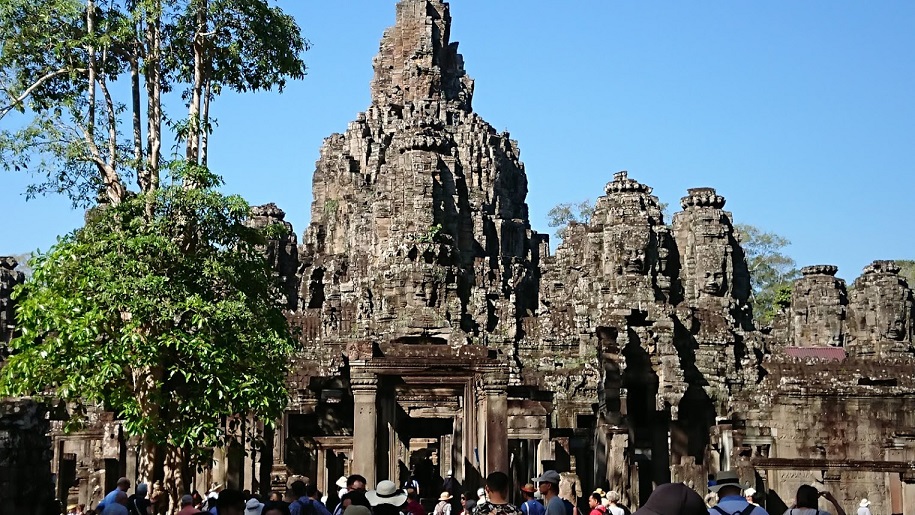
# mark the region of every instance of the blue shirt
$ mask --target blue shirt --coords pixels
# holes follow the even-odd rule
[[[750,505],[743,496],[737,495],[730,495],[720,499],[716,507],[710,508],[708,511],[710,515],[722,515],[716,508],[719,508],[728,515],[739,514]],[[761,507],[755,506],[749,515],[768,515],[768,513]]]
[[[117,493],[121,491],[117,488],[107,494],[103,499],[96,507],[95,509],[97,513],[101,513],[102,510],[108,505],[114,503]]]
[[[324,504],[316,501],[306,496],[303,496],[289,505],[291,515],[308,515],[305,508],[310,505],[315,511],[317,515],[331,515],[329,511]]]
[[[541,503],[534,499],[532,499],[525,502],[521,505],[521,510],[524,515],[545,515],[545,509]]]

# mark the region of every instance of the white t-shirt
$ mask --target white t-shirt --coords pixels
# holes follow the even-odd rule
[[[608,511],[610,515],[625,515],[625,511],[620,507],[615,505],[612,505],[608,506]]]

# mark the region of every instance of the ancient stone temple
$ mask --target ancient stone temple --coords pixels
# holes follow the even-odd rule
[[[831,265],[807,266],[793,287],[791,299],[769,327],[760,327],[753,317],[749,269],[724,197],[711,187],[688,189],[671,221],[666,220],[651,188],[622,171],[611,176],[588,224],[573,224],[552,256],[548,237],[531,230],[526,202],[527,179],[517,143],[485,122],[472,108],[474,85],[450,36],[449,6],[441,0],[400,0],[394,26],[384,33],[374,64],[370,106],[341,133],[326,138],[314,171],[310,224],[299,243],[284,211],[272,204],[253,209],[250,223],[257,227],[280,223],[287,233],[264,246],[282,287],[280,300],[302,345],[291,366],[289,408],[275,430],[264,430],[265,445],[216,451],[212,469],[200,473],[196,487],[202,491],[216,483],[265,492],[305,475],[327,493],[342,474],[361,473],[371,482],[417,476],[424,497],[436,497],[448,473],[471,489],[490,471],[507,471],[518,485],[547,469],[556,469],[587,493],[598,487],[619,491],[627,505],[637,508],[660,483],[683,480],[704,495],[709,473],[731,469],[762,493],[772,514],[805,482],[826,486],[850,509],[864,495],[873,502],[873,514],[915,512],[915,417],[906,409],[915,399],[914,294],[891,261],[874,261],[849,288]],[[77,436],[54,433],[58,495],[72,502],[95,502],[120,474],[135,475],[134,441],[126,441],[116,420],[100,413],[91,430]],[[10,319],[10,303],[0,313]]]

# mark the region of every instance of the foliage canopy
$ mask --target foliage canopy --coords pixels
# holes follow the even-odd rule
[[[265,242],[264,234],[243,224],[250,208],[240,197],[219,194],[220,179],[202,168],[188,165],[177,171],[178,180],[148,195],[155,196],[153,218],[147,219],[149,200],[142,195],[93,211],[85,227],[59,239],[49,252],[32,260],[33,278],[17,290],[19,324],[22,334],[10,343],[14,353],[0,372],[0,395],[50,393],[74,406],[72,423],[79,423],[89,404],[99,404],[115,412],[128,432],[158,444],[187,448],[224,443],[226,418],[251,414],[273,421],[286,406],[286,363],[293,346],[284,315],[275,302],[277,295],[272,270],[257,247]]]

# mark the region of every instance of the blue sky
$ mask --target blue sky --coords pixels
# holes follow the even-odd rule
[[[546,212],[557,203],[598,197],[614,172],[626,169],[675,209],[688,187],[713,186],[726,197],[735,219],[781,234],[793,241],[788,251],[801,265],[827,263],[840,265],[839,275],[852,281],[872,259],[915,258],[915,1],[626,2],[581,0],[565,3],[541,0],[452,0],[453,39],[459,41],[468,72],[476,80],[475,109],[499,130],[507,130],[518,140],[528,174],[531,221],[535,229],[547,233]],[[241,193],[253,203],[277,202],[301,236],[309,220],[312,172],[323,138],[340,131],[368,105],[371,62],[383,30],[394,22],[394,0],[290,1],[277,2],[295,16],[314,46],[306,55],[310,74],[281,94],[225,95],[213,105],[219,125],[211,143],[211,166],[227,180],[226,192]],[[67,200],[53,197],[26,202],[22,195],[28,176],[0,175],[0,200],[8,217],[0,227],[0,254],[48,248],[55,236],[79,226],[83,213],[70,210]]]

